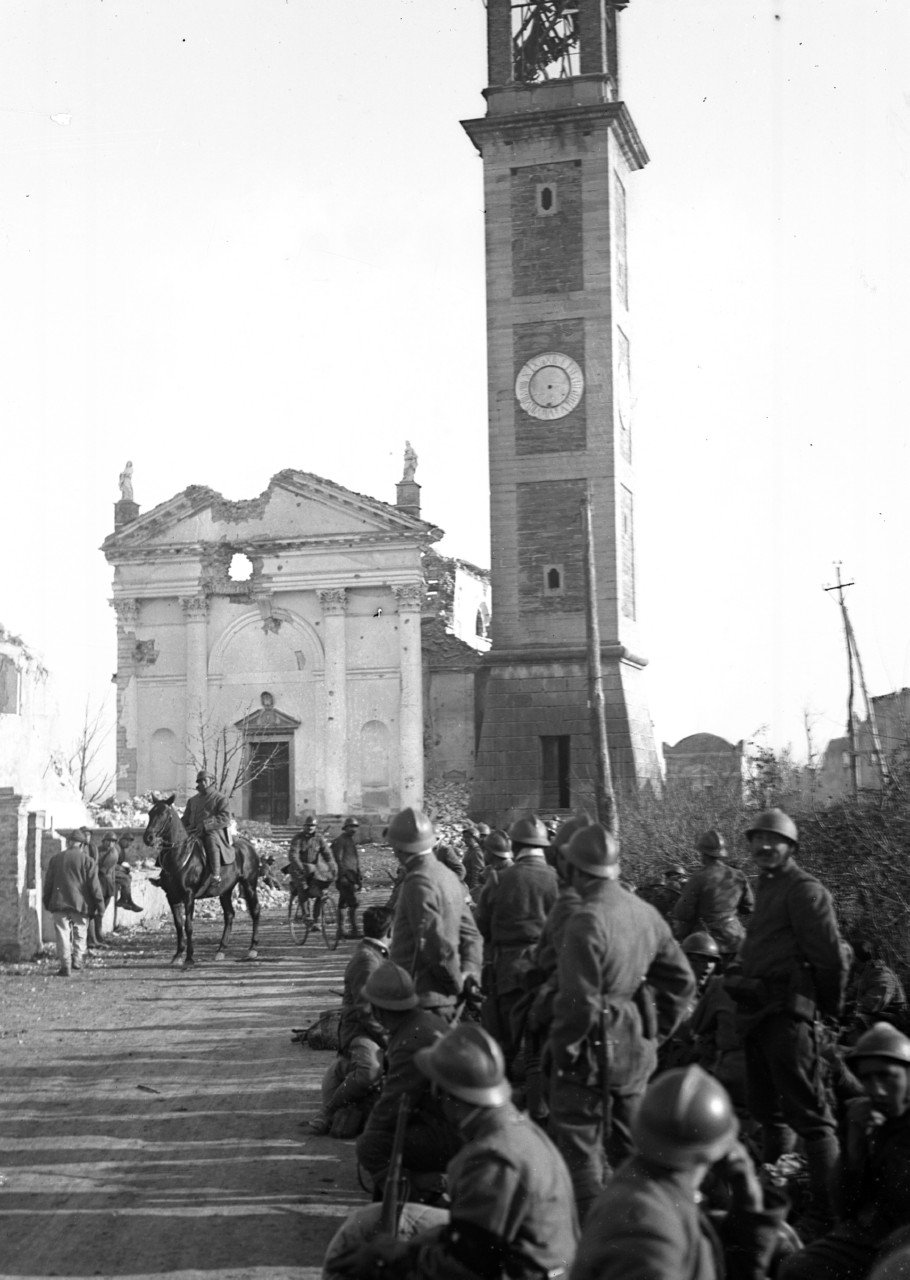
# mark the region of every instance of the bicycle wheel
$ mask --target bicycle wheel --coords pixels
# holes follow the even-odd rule
[[[337,949],[340,939],[340,925],[337,908],[334,898],[326,893],[322,900],[320,916],[320,924],[324,940],[328,949],[333,950]]]
[[[296,945],[303,946],[307,940],[312,924],[310,917],[298,895],[292,891],[288,906],[288,921],[291,938]]]

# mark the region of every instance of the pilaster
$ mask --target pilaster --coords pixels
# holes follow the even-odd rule
[[[399,717],[400,805],[422,807],[424,786],[422,656],[421,637],[421,612],[423,600],[423,586],[419,583],[408,583],[392,587],[396,599],[399,625],[400,703]]]
[[[342,813],[346,805],[347,779],[347,678],[346,625],[347,591],[343,588],[321,590],[318,594],[323,613],[323,638],[325,653],[325,712],[326,716],[324,802],[326,811],[330,813]]]
[[[208,732],[207,661],[207,634],[208,598],[201,594],[196,596],[182,597],[180,601],[185,621],[186,659],[186,699],[185,703],[187,754],[187,794],[192,795],[195,785],[195,774],[202,757],[205,736]],[[196,756],[195,763],[190,757]]]
[[[133,598],[119,597],[109,601],[116,614],[117,640],[117,663],[116,686],[117,709],[116,724],[116,793],[118,798],[127,799],[135,795],[138,789],[137,776],[138,766],[136,737],[138,720],[138,693],[136,679],[136,634],[140,613],[139,601]]]

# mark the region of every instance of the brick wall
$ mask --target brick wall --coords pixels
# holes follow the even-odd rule
[[[570,739],[571,768],[569,808],[586,807],[593,810],[595,790],[595,770],[587,702],[587,672],[583,663],[515,664],[492,669],[486,691],[482,735],[472,791],[471,816],[478,820],[502,823],[528,810],[542,807],[541,736],[569,735]],[[611,765],[617,790],[629,788],[649,777],[656,778],[657,759],[646,759],[645,735],[630,717],[624,685],[627,674],[615,661],[604,666],[604,694]]]
[[[10,787],[0,788],[0,959],[15,961],[33,956],[41,946],[40,899],[42,881],[36,856],[39,816],[27,813],[21,796]]]
[[[581,160],[554,162],[511,169],[512,268],[514,296],[562,293],[581,290],[584,286],[583,261]]]
[[[580,512],[587,481],[577,479],[522,483],[516,485],[518,543],[519,605],[521,613],[583,611],[585,606],[584,543]],[[548,595],[544,589],[545,567],[557,564],[561,569],[561,592],[557,595]]]

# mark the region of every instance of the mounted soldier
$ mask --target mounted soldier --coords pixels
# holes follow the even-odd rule
[[[196,795],[190,798],[182,816],[182,823],[187,832],[198,839],[205,851],[207,861],[208,879],[199,889],[196,896],[201,896],[210,889],[219,890],[221,883],[221,865],[235,861],[229,829],[231,818],[227,798],[216,789],[214,775],[202,769],[196,776]]]

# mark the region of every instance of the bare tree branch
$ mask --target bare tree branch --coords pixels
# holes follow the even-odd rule
[[[82,725],[67,758],[69,772],[84,801],[88,804],[94,803],[104,797],[114,783],[114,772],[99,772],[98,765],[112,730],[112,726],[103,703],[93,709],[88,699],[85,705]]]

